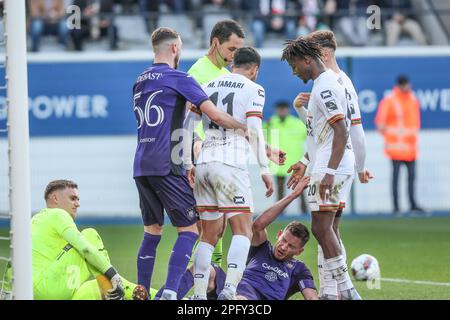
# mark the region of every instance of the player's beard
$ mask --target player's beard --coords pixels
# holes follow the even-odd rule
[[[304,84],[307,84],[309,80],[307,76],[306,75],[302,76],[303,75],[298,75],[298,77],[302,80]]]
[[[301,75],[297,74],[297,77],[305,84],[307,84],[308,80],[305,80]]]
[[[177,54],[174,58],[174,69],[178,69],[179,65],[180,58],[180,54]]]
[[[256,82],[256,80],[258,76],[258,71],[255,71],[251,78],[252,81]]]

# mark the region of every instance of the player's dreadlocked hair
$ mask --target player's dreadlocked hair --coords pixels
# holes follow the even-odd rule
[[[321,53],[319,45],[313,40],[303,37],[299,37],[294,40],[289,40],[285,42],[285,49],[284,47],[281,61],[291,61],[296,58],[301,58],[310,57],[318,61],[321,57]]]

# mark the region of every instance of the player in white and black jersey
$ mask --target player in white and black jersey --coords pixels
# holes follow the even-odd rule
[[[194,256],[194,299],[206,299],[211,259],[215,244],[225,225],[224,220],[228,220],[233,234],[227,258],[227,275],[224,288],[217,299],[233,299],[239,282],[243,275],[250,246],[253,204],[249,173],[247,168],[250,152],[253,151],[260,167],[262,179],[267,190],[266,196],[270,196],[273,192],[272,178],[269,173],[262,127],[262,114],[265,101],[265,93],[263,87],[255,83],[258,73],[261,58],[254,48],[246,47],[237,50],[234,56],[232,73],[218,78],[204,85],[203,89],[218,108],[226,112],[239,122],[248,125],[248,141],[245,133],[223,129],[193,105],[184,128],[188,128],[188,135],[195,126],[194,118],[202,119],[205,130],[205,138],[194,170],[189,152],[184,153],[188,179],[192,180],[195,171],[194,193],[202,225],[202,232]]]
[[[342,299],[361,299],[351,281],[338,239],[332,228],[335,215],[338,210],[343,193],[347,193],[352,184],[355,161],[349,137],[349,129],[351,122],[351,114],[347,108],[345,91],[338,81],[337,75],[331,70],[327,69],[321,59],[321,50],[317,43],[309,39],[300,37],[295,40],[288,41],[283,51],[282,60],[286,60],[292,68],[294,74],[305,82],[315,80],[311,94],[306,115],[307,129],[307,149],[310,165],[311,179],[308,192],[308,199],[312,214],[312,231],[323,250],[325,259],[323,265],[336,281],[338,289]]]
[[[338,82],[344,87],[347,101],[347,107],[351,114],[350,138],[355,156],[355,169],[361,183],[368,183],[373,177],[369,171],[365,168],[366,146],[366,141],[361,119],[361,113],[358,102],[358,96],[352,82],[345,72],[340,69],[337,63],[335,52],[337,48],[337,44],[335,36],[333,32],[328,30],[321,30],[310,33],[307,37],[318,43],[322,52],[322,60],[326,67],[334,71],[338,77]],[[323,299],[335,299],[337,296],[337,289],[336,282],[330,275],[326,273],[323,267],[323,251],[319,244],[318,249],[318,263],[320,283],[320,297]],[[333,224],[333,229],[340,242],[343,255],[346,261],[346,251],[340,235],[339,228],[342,214],[349,194],[343,192],[343,196],[340,200],[340,205],[335,217]],[[294,101],[294,107],[301,118],[305,119],[306,111],[305,106],[308,104],[310,93],[301,92]],[[306,170],[306,166],[300,162],[292,166],[293,173],[289,184],[295,187],[295,181],[301,178]]]

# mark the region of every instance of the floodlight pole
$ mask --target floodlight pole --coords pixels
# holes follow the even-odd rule
[[[11,253],[13,277],[13,299],[24,300],[33,300],[31,241],[31,216],[30,183],[29,138],[28,98],[27,63],[26,32],[26,15],[25,0],[5,0],[6,58],[6,71],[5,75],[7,88],[7,105],[8,117],[9,162],[11,229]]]

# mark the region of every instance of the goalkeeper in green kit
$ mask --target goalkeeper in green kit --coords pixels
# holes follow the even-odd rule
[[[41,300],[68,300],[72,299],[81,300],[96,300],[100,299],[113,300],[131,299],[140,300],[148,300],[148,295],[144,287],[129,282],[120,276],[116,269],[112,266],[107,252],[99,235],[95,229],[90,228],[79,231],[74,221],[79,206],[79,196],[77,183],[67,180],[54,180],[47,185],[44,195],[47,207],[43,209],[32,218],[32,262],[34,299]],[[89,280],[93,276],[96,280]],[[11,275],[11,269],[7,272]]]

